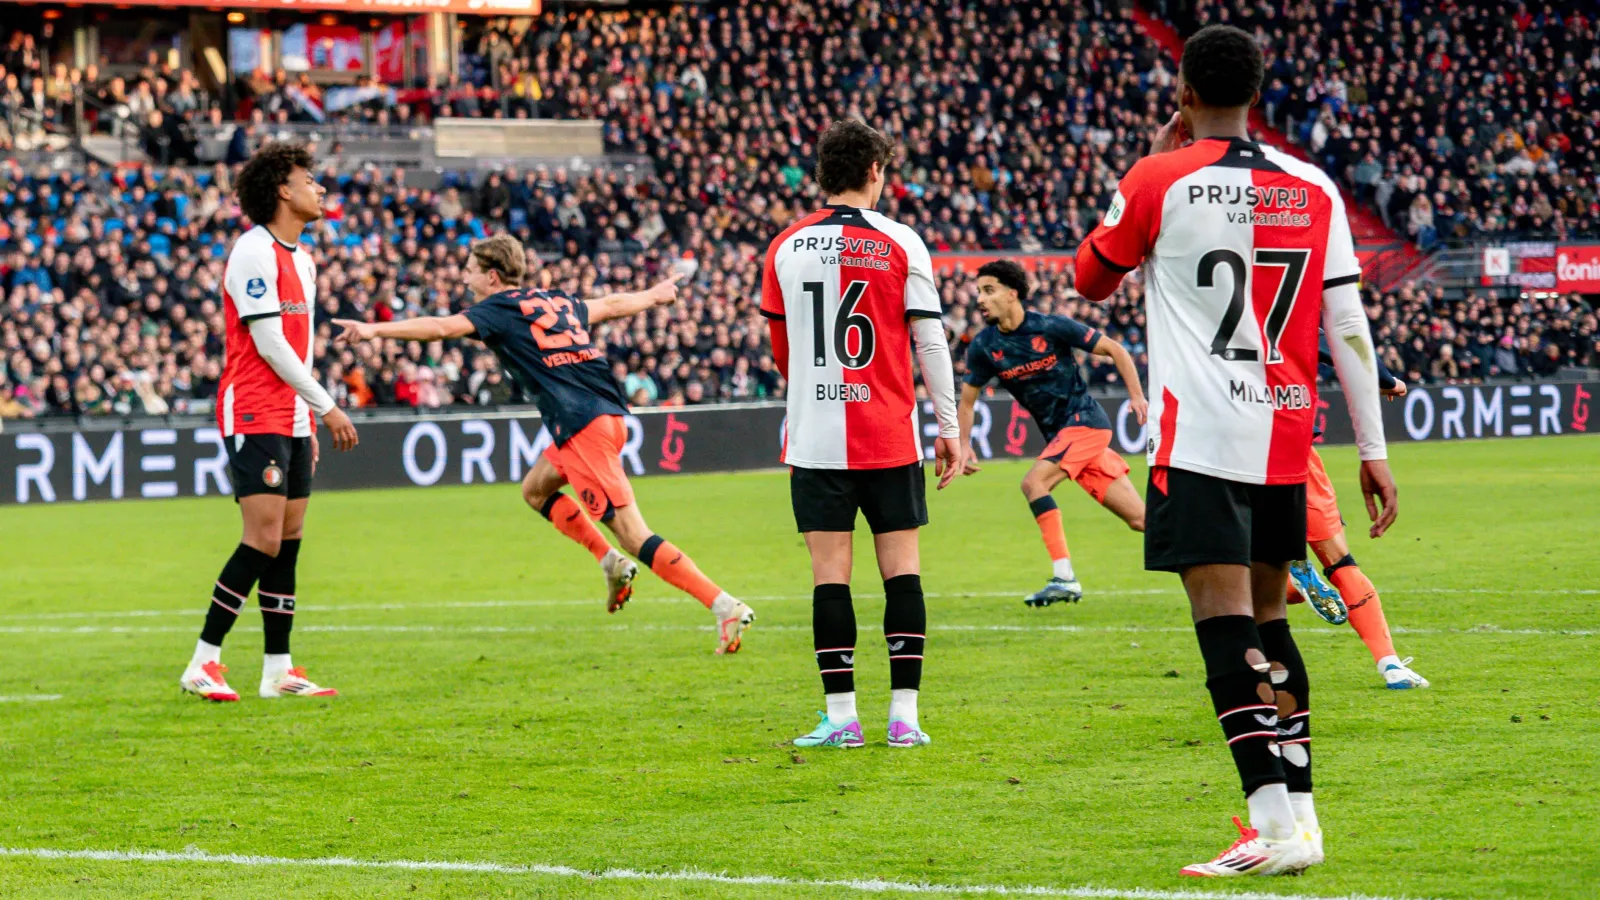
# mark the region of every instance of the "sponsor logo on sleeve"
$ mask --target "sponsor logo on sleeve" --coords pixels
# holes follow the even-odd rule
[[[247,295],[255,299],[261,299],[267,292],[267,286],[264,279],[258,277],[252,278],[247,282],[246,291]]]

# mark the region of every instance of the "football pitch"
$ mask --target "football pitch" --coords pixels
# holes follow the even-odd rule
[[[935,495],[922,549],[930,628],[921,709],[933,745],[908,752],[883,745],[889,682],[880,626],[883,593],[864,536],[857,539],[858,697],[869,744],[864,750],[795,750],[788,741],[813,727],[822,698],[811,650],[808,562],[789,510],[786,476],[777,472],[642,479],[635,484],[647,520],[759,613],[741,654],[718,659],[708,613],[646,572],[625,612],[605,615],[602,580],[591,559],[523,505],[514,485],[318,494],[313,500],[300,567],[294,661],[344,694],[335,700],[259,700],[260,617],[251,603],[223,652],[242,703],[210,705],[178,691],[217,571],[239,536],[233,503],[214,499],[0,509],[0,897],[849,897],[864,891],[1148,898],[1266,895],[1302,897],[1593,897],[1600,882],[1600,505],[1600,440],[1569,437],[1391,447],[1402,512],[1389,537],[1367,540],[1350,447],[1324,451],[1351,526],[1353,552],[1380,589],[1398,648],[1435,686],[1423,691],[1386,692],[1360,639],[1296,606],[1290,616],[1312,676],[1317,794],[1329,860],[1300,878],[1199,882],[1176,872],[1225,848],[1245,805],[1204,688],[1204,671],[1176,577],[1143,572],[1141,541],[1069,483],[1056,491],[1086,596],[1082,604],[1031,611],[1020,602],[1050,571],[1018,484],[1024,465],[999,462]]]

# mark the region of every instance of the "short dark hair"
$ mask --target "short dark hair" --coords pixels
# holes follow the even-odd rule
[[[1180,65],[1181,77],[1207,106],[1223,108],[1249,106],[1260,89],[1264,76],[1264,62],[1261,50],[1250,35],[1237,27],[1226,25],[1210,25],[1193,34],[1184,45]]]
[[[992,277],[1002,285],[1015,291],[1019,299],[1024,301],[1028,298],[1029,288],[1026,271],[1020,264],[1012,260],[994,260],[984,264],[977,270],[976,278],[987,276]]]
[[[310,170],[314,165],[313,157],[303,145],[286,142],[273,142],[263,145],[245,164],[236,180],[236,191],[241,209],[256,225],[267,225],[275,216],[279,202],[278,189],[287,183],[295,168]]]
[[[815,177],[824,194],[833,195],[866,188],[871,164],[875,162],[886,170],[893,157],[895,145],[887,136],[858,120],[846,118],[833,122],[819,140]]]

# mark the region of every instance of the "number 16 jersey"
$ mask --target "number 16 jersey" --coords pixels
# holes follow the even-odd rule
[[[927,248],[914,230],[871,210],[830,205],[796,222],[771,243],[765,257],[761,314],[783,322],[790,352],[784,464],[810,469],[861,470],[905,466],[922,461],[912,366],[911,317],[941,317],[940,301]]]
[[[1304,483],[1317,399],[1318,336],[1323,290],[1357,282],[1360,272],[1341,196],[1323,171],[1269,147],[1238,138],[1201,140],[1181,149],[1143,158],[1125,175],[1102,222],[1086,241],[1101,265],[1124,273],[1143,263],[1148,328],[1150,402],[1148,451],[1150,463],[1258,485]]]
[[[495,353],[502,365],[535,398],[542,420],[559,448],[591,422],[605,415],[626,415],[626,401],[610,370],[604,352],[590,341],[588,304],[557,291],[515,288],[492,295],[462,313],[473,324],[477,337]]]

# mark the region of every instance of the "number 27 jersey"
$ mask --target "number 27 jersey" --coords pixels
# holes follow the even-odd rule
[[[1241,139],[1203,139],[1183,148],[1141,159],[1125,176],[1101,225],[1086,240],[1101,265],[1122,272],[1144,264],[1149,356],[1149,462],[1246,483],[1288,484],[1305,482],[1317,400],[1318,333],[1324,290],[1358,281],[1360,272],[1342,199],[1324,172],[1269,147]]]
[[[912,229],[871,210],[829,205],[797,222],[773,240],[765,256],[761,314],[783,323],[790,348],[786,435],[783,463],[801,468],[862,470],[903,466],[922,462],[911,356],[910,318],[942,316],[927,247]]]

